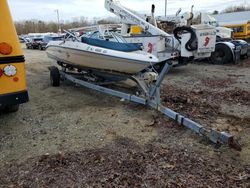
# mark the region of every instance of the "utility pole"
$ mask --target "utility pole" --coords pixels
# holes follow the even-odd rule
[[[61,33],[61,29],[60,20],[59,10],[57,9],[54,11],[57,13],[57,17],[58,29],[58,33]]]
[[[167,17],[167,0],[165,0],[165,17]]]

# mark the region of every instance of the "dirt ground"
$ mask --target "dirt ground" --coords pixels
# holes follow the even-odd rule
[[[162,88],[162,100],[165,105],[179,112],[204,125],[233,134],[242,146],[242,151],[236,151],[225,146],[219,147],[189,130],[164,117],[153,110],[137,104],[122,101],[117,98],[64,82],[60,87],[54,88],[50,86],[48,67],[54,64],[53,60],[48,59],[44,51],[24,49],[27,66],[27,74],[30,102],[22,105],[19,111],[13,114],[0,114],[0,187],[250,187],[250,60],[244,60],[240,65],[213,65],[201,62],[173,69],[165,78]]]

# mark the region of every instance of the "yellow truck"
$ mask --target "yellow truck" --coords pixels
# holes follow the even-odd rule
[[[241,12],[237,12],[225,13],[214,15],[212,15],[220,26],[226,27],[232,29],[234,34],[233,35],[234,39],[240,39],[249,41],[250,37],[250,11],[243,11]]]
[[[14,112],[18,110],[19,104],[27,102],[29,100],[28,95],[26,82],[25,67],[25,61],[18,38],[8,5],[7,0],[0,0],[0,19],[1,17],[0,26],[0,109],[8,112]]]
[[[250,21],[246,22],[248,23],[237,24],[225,25],[225,27],[230,28],[234,31],[234,38],[238,39],[242,39],[245,40],[250,41]]]

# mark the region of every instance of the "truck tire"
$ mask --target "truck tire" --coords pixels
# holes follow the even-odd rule
[[[229,47],[224,44],[218,43],[220,44],[216,44],[215,50],[216,51],[211,54],[211,62],[215,64],[225,64],[229,63],[233,61],[233,57],[232,52]]]
[[[51,86],[55,87],[59,87],[60,85],[60,73],[58,68],[54,66],[50,67],[50,76]]]

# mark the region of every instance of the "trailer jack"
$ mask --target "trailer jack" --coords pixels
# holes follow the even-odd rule
[[[145,105],[150,107],[160,112],[175,121],[179,124],[184,126],[190,129],[196,133],[207,138],[213,143],[217,145],[227,145],[232,148],[241,151],[241,147],[238,143],[233,136],[226,132],[220,132],[214,129],[207,128],[176,112],[166,107],[161,104],[160,91],[160,86],[165,76],[168,72],[172,66],[171,62],[166,63],[155,81],[149,84],[144,81],[141,76],[135,76],[130,79],[135,81],[138,85],[144,92],[144,96],[139,96],[119,91],[105,87],[104,86],[89,82],[79,78],[79,75],[77,76],[68,72],[64,69],[59,71],[56,67],[49,67],[50,71],[57,69],[61,79],[64,80],[68,80],[78,85],[91,89],[98,91],[114,96],[121,98],[125,100]],[[50,79],[58,81],[58,78],[52,78]],[[53,76],[55,74],[50,74]]]

